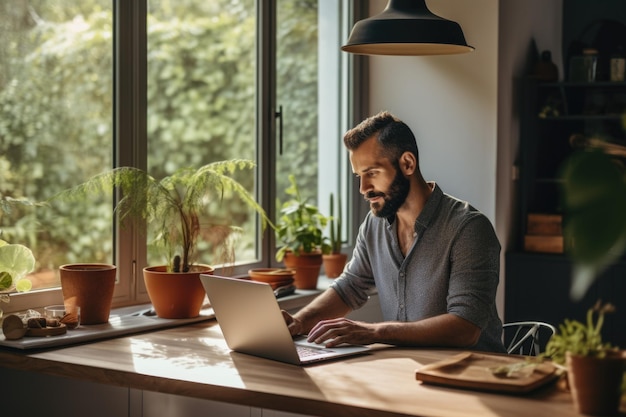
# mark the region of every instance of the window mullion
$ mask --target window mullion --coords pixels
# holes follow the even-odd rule
[[[147,30],[147,0],[114,0],[115,16],[114,57],[114,124],[115,128],[114,147],[114,166],[135,166],[142,169],[147,169]],[[130,301],[148,301],[142,277],[142,268],[146,265],[147,253],[145,237],[140,234],[136,227],[126,226],[122,228],[116,222],[115,231],[116,263],[118,267],[118,281],[113,303],[118,304]]]
[[[273,223],[276,210],[276,204],[275,197],[277,193],[276,188],[275,173],[277,147],[276,138],[276,114],[277,110],[276,95],[276,2],[271,0],[257,0],[257,25],[257,71],[257,129],[258,152],[257,195]],[[263,242],[261,246],[261,257],[268,266],[276,262],[274,256],[276,245],[275,237],[272,229],[268,228],[263,235]]]

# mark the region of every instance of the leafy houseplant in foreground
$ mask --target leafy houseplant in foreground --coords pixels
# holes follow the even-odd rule
[[[563,206],[566,214],[564,233],[566,247],[568,254],[573,260],[573,277],[571,291],[572,300],[580,300],[600,273],[622,256],[626,248],[626,174],[623,162],[599,149],[575,152],[566,162],[563,171]]]
[[[122,195],[114,208],[121,222],[132,221],[135,225],[146,228],[153,246],[160,249],[167,259],[165,265],[143,269],[147,288],[159,316],[171,318],[179,313],[159,311],[145,273],[152,268],[160,275],[172,273],[182,281],[184,274],[195,273],[196,278],[191,277],[192,288],[199,291],[190,314],[194,314],[196,303],[198,312],[205,294],[196,275],[202,272],[212,272],[212,267],[202,269],[196,264],[197,246],[201,238],[211,244],[213,251],[219,258],[211,262],[229,263],[234,260],[233,246],[235,237],[240,228],[227,222],[228,214],[221,211],[221,202],[227,197],[237,197],[261,216],[263,226],[267,225],[267,218],[264,211],[254,198],[232,175],[238,171],[256,167],[253,161],[241,159],[212,162],[197,169],[183,168],[159,181],[141,169],[130,167],[120,167],[94,177],[84,183],[58,194],[54,199],[85,198],[94,193],[109,192],[117,188]],[[188,286],[183,293],[193,290]],[[169,287],[169,291],[173,296],[174,289]]]
[[[276,253],[276,261],[284,261],[286,266],[295,270],[295,284],[297,288],[310,289],[316,287],[322,261],[322,252],[330,252],[330,246],[322,231],[326,226],[328,219],[321,213],[317,207],[303,199],[298,188],[294,174],[289,176],[290,186],[284,191],[292,198],[282,204],[280,215],[276,225],[276,236],[281,245]]]
[[[551,358],[555,363],[566,366],[569,385],[572,392],[575,404],[580,413],[595,415],[613,415],[617,413],[621,395],[621,388],[626,368],[626,357],[623,352],[602,341],[601,331],[604,323],[605,314],[615,311],[611,304],[602,305],[599,301],[594,307],[588,310],[585,323],[573,320],[566,320],[559,326],[559,330],[547,343],[545,355]]]

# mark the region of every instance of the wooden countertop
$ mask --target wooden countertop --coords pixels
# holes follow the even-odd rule
[[[21,352],[4,348],[0,350],[0,366],[55,375],[144,390],[154,391],[311,415],[372,416],[454,416],[472,417],[504,416],[511,417],[532,415],[536,417],[577,416],[569,393],[561,391],[553,384],[528,395],[517,396],[424,385],[415,379],[415,369],[459,352],[451,350],[383,348],[366,355],[303,367],[296,366],[231,352],[227,347],[216,322],[212,320],[189,325],[53,350],[34,352]]]

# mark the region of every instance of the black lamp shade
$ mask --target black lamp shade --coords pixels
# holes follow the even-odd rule
[[[390,0],[384,11],[377,15],[357,22],[353,28],[347,44],[340,48],[344,51],[357,54],[374,55],[434,55],[457,54],[470,52],[475,49],[467,44],[462,29],[458,23],[441,18],[428,10],[424,0]]]

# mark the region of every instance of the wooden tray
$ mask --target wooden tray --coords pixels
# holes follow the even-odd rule
[[[465,352],[447,359],[424,366],[416,371],[416,379],[426,383],[448,386],[482,390],[515,393],[525,393],[533,390],[557,378],[560,374],[551,362],[530,362],[531,358],[515,355],[486,354],[474,352]],[[507,375],[505,371],[516,367],[517,370]]]
[[[28,328],[25,335],[27,337],[40,337],[55,336],[64,334],[67,332],[67,328],[65,324],[61,323],[58,327],[33,328]]]

